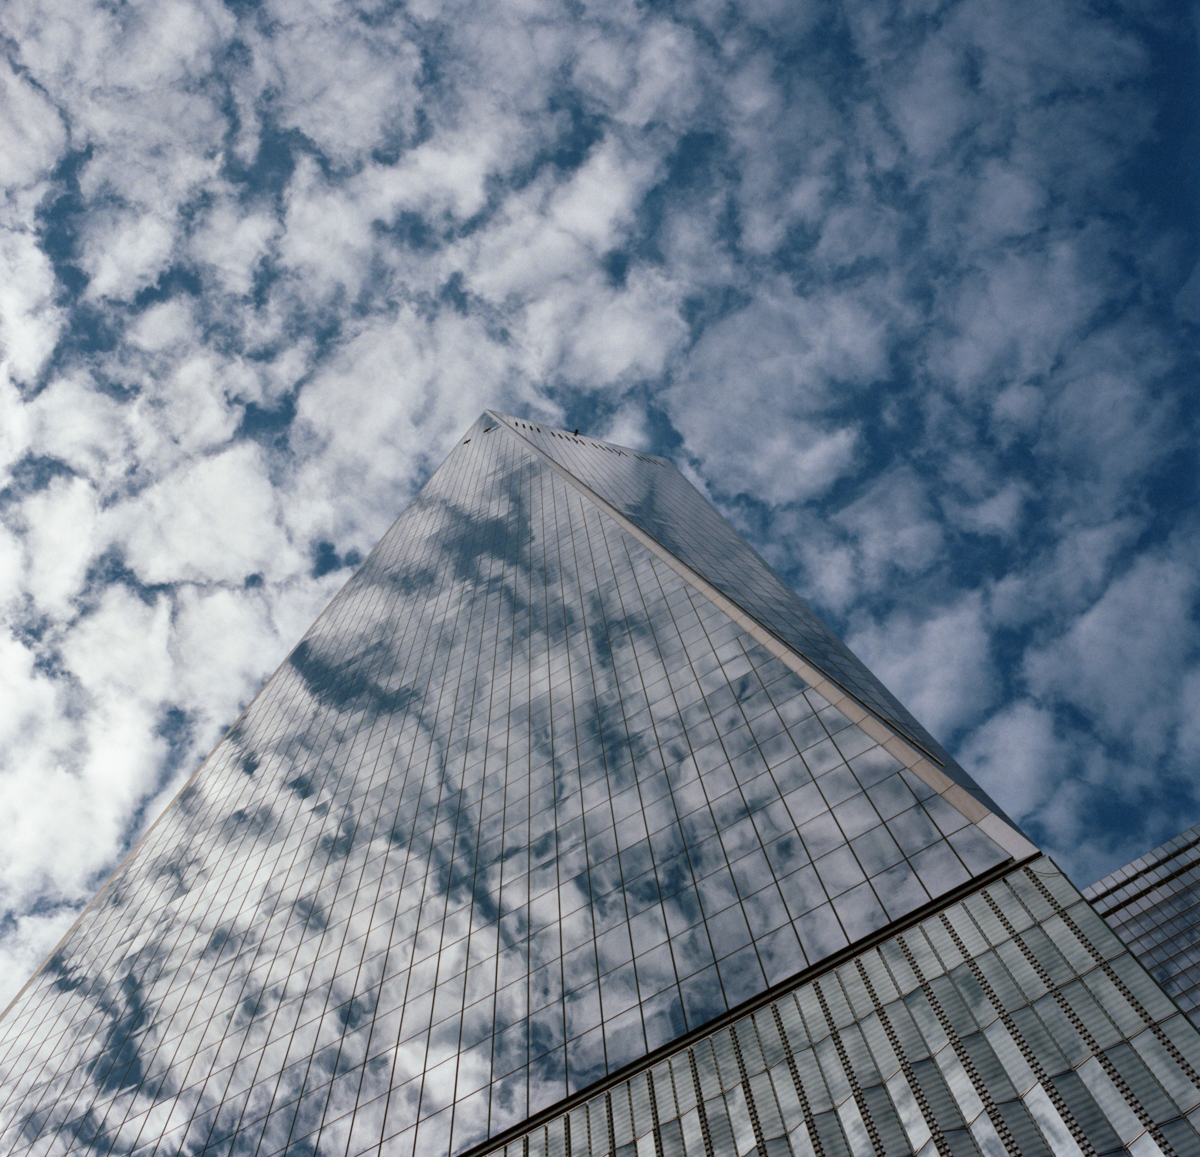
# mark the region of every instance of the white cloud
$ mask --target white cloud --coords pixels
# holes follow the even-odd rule
[[[833,382],[839,379],[861,380],[881,371],[885,330],[881,319],[862,303],[844,296],[812,300],[779,294],[762,298],[710,327],[690,354],[687,376],[668,391],[672,419],[716,486],[731,493],[747,492],[772,503],[807,498],[822,491],[837,477],[853,468],[854,427],[821,418],[835,397]],[[736,421],[729,421],[728,398],[737,397]]]
[[[614,141],[597,146],[568,182],[556,189],[549,199],[548,213],[555,226],[589,246],[595,252],[602,252],[619,241],[619,230],[627,225],[654,177],[660,175],[660,165],[651,157],[632,155]]]
[[[1053,714],[1029,700],[1018,700],[1006,706],[974,731],[960,753],[961,763],[1014,819],[1032,816],[1042,818],[1046,804],[1074,770],[1072,744],[1057,734]]]
[[[23,505],[24,547],[29,554],[24,587],[38,609],[62,617],[71,617],[71,602],[82,590],[87,569],[98,550],[98,498],[89,482],[80,478],[58,478],[45,490],[30,497]]]
[[[170,612],[169,601],[159,596],[150,606],[123,587],[113,586],[106,590],[95,610],[84,618],[64,641],[60,654],[86,693],[109,700],[115,706],[118,702],[138,697],[155,702],[163,698],[170,688],[170,663],[166,651]]]
[[[1009,537],[1016,533],[1026,501],[1029,497],[1029,488],[1020,482],[1013,481],[1005,485],[998,491],[973,503],[969,502],[953,507],[947,512],[960,525],[979,534],[994,534]]]
[[[618,119],[637,126],[661,122],[678,131],[689,123],[690,116],[704,99],[700,61],[704,58],[690,30],[675,21],[659,20],[649,24],[641,33],[636,51],[635,77],[623,107],[613,110]]]
[[[272,577],[295,571],[299,560],[281,524],[278,501],[257,445],[243,443],[229,448],[214,457],[203,458],[140,495],[114,508],[106,518],[113,534],[127,544],[128,563],[146,584],[194,581],[241,583],[246,576],[259,573]]]
[[[204,267],[206,273],[218,277],[222,290],[240,297],[249,293],[259,264],[268,253],[279,231],[279,224],[274,215],[255,209],[247,210],[230,199],[222,199],[215,203],[204,216],[190,239],[190,254]]]
[[[136,432],[125,409],[115,400],[92,388],[83,373],[60,375],[23,408],[23,416],[29,427],[29,445],[41,454],[60,459],[82,475],[92,479],[105,492],[119,485],[136,463]]]
[[[910,152],[923,161],[933,160],[951,146],[956,136],[974,124],[979,116],[979,96],[972,88],[965,60],[961,57],[961,46],[950,36],[928,37],[915,51],[904,53],[897,71],[904,71],[903,79],[893,88],[885,88],[885,98]]]
[[[1097,525],[1072,526],[1062,529],[1051,549],[1040,556],[1034,564],[1015,571],[994,584],[991,594],[992,612],[998,622],[1013,628],[1048,618],[1058,621],[1086,610],[1102,591],[1116,563],[1142,530],[1140,520],[1126,518]]]
[[[261,680],[271,665],[271,656],[263,654],[260,640],[272,630],[264,621],[268,616],[264,595],[221,588],[209,589],[184,588],[180,593],[175,613],[171,642],[175,666],[175,692],[181,701],[205,705],[217,719],[231,719],[236,713],[238,690]],[[282,640],[283,644],[291,646],[292,640]]]
[[[969,224],[965,232],[977,244],[1026,235],[1037,226],[1046,201],[1046,190],[1039,182],[1018,169],[995,158],[990,158],[984,164],[969,212]]]
[[[523,329],[524,367],[532,378],[552,378],[560,373],[577,383],[601,388],[631,377],[657,377],[684,339],[685,330],[678,316],[676,296],[672,286],[653,274],[637,274],[622,291],[576,284],[556,297],[545,296],[527,310]]]
[[[885,260],[895,257],[900,241],[901,224],[896,215],[877,206],[857,204],[832,207],[823,219],[820,238],[814,256],[818,261],[832,265],[849,265],[866,260]]]
[[[0,121],[5,127],[5,144],[0,160],[0,189],[5,193],[0,205],[0,262],[6,273],[0,288],[0,361],[19,381],[35,378],[56,342],[63,315],[54,302],[54,278],[50,263],[37,243],[34,213],[43,190],[39,187],[58,160],[67,138],[61,115],[48,98],[25,74],[15,71],[9,59],[0,60]]]
[[[84,241],[82,263],[91,278],[88,290],[89,297],[131,298],[139,289],[154,282],[170,261],[174,242],[174,230],[170,222],[162,220],[156,213],[123,215],[95,222]]]
[[[256,38],[256,64],[266,75],[255,78],[278,94],[273,107],[283,125],[298,128],[338,165],[349,165],[364,158],[381,140],[412,135],[417,98],[416,79],[421,67],[420,50],[411,38],[411,26],[401,16],[365,23],[343,4],[272,4],[274,26],[269,37]]]
[[[974,272],[954,289],[954,301],[949,312],[957,332],[938,349],[930,364],[958,388],[991,393],[997,384],[1022,383],[1049,373],[1068,343],[1075,339],[1082,324],[1103,298],[1104,289],[1081,266],[1075,245],[1064,242],[1050,251],[1037,255],[998,253],[987,266]]]
[[[1190,769],[1200,764],[1200,665],[1193,664],[1184,672],[1179,688],[1180,731],[1177,738],[1178,760],[1182,769]]]
[[[29,441],[29,418],[20,395],[6,372],[0,366],[0,479],[8,481],[11,468],[26,452]]]
[[[6,125],[4,152],[0,159],[0,186],[14,190],[42,177],[53,167],[63,146],[66,136],[61,119],[44,93],[30,83],[29,77],[15,72],[10,59],[0,60],[0,121]]]
[[[646,413],[641,405],[626,403],[610,417],[602,430],[596,431],[591,435],[616,444],[639,449],[652,449],[650,436],[646,426]]]
[[[1164,397],[1156,387],[1159,376],[1167,371],[1163,351],[1130,331],[1127,322],[1085,337],[1064,360],[1061,388],[1047,414],[1045,452],[1066,467],[1058,484],[1070,488],[1070,501],[1088,508],[1092,520],[1121,517],[1138,505],[1130,485],[1178,448],[1190,443],[1176,424],[1175,399]]]
[[[331,539],[366,553],[463,432],[485,408],[522,409],[534,395],[514,379],[508,350],[486,340],[481,319],[446,310],[427,323],[406,309],[396,318],[379,319],[365,325],[315,374],[298,399],[296,439],[305,449],[281,499],[289,525],[302,537]]]
[[[951,606],[942,608],[921,619],[904,610],[851,632],[847,643],[900,699],[931,734],[944,741],[965,724],[974,722],[994,701],[997,689],[986,613],[979,595],[967,595]]]
[[[1027,654],[1026,671],[1031,687],[1039,696],[1067,701],[1092,718],[1097,728],[1114,740],[1131,744],[1134,753],[1147,759],[1160,758],[1170,741],[1179,716],[1179,674],[1200,642],[1200,632],[1189,620],[1200,582],[1194,562],[1194,541],[1176,557],[1144,556],[1106,588],[1102,596],[1057,639]]]
[[[0,285],[0,365],[11,377],[24,382],[35,378],[52,352],[60,336],[65,313],[54,304],[54,278],[51,264],[28,229],[8,229],[0,227],[0,259],[8,273]]]
[[[879,590],[899,572],[918,574],[930,568],[940,557],[944,539],[944,530],[920,480],[910,471],[901,469],[879,477],[864,495],[838,512],[837,521],[849,530],[855,543],[860,589]]]
[[[150,608],[117,588],[106,593],[97,610],[64,640],[62,658],[71,677],[51,679],[35,670],[33,653],[6,633],[0,640],[0,677],[6,685],[6,725],[0,732],[0,779],[6,804],[5,837],[0,855],[0,905],[23,911],[28,893],[77,902],[85,898],[126,832],[134,806],[153,784],[164,750],[155,735],[156,699],[166,685],[165,649],[169,612],[164,602]],[[66,834],[87,831],[89,839],[66,838]]]

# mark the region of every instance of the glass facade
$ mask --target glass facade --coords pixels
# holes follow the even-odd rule
[[[629,449],[611,446],[513,418],[505,422],[601,500],[648,535],[656,544],[718,590],[800,656],[808,658],[815,668],[928,754],[967,791],[979,798],[992,813],[1000,810],[812,610],[766,564],[701,495],[667,461]]]
[[[789,1153],[994,1152],[1195,1153],[1181,1081],[1196,1083],[1194,1032],[1053,870],[843,646],[665,461],[487,412],[477,422],[0,1019],[0,1153],[448,1155],[513,1146],[600,1153]],[[1184,1077],[1140,1076],[1159,1049]],[[1104,1002],[1104,983],[1133,995],[1125,1012]]]
[[[1200,1027],[1200,826],[1192,828],[1087,888],[1084,893],[1111,927],[1193,1023]]]

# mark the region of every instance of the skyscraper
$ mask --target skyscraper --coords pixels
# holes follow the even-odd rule
[[[1193,827],[1087,888],[1084,893],[1103,918],[1189,1018],[1200,1028],[1200,826]]]
[[[0,1152],[450,1155],[504,1151],[508,1157],[776,1157],[870,1153],[1183,1154],[1200,1153],[1200,1038],[1081,897],[922,728],[666,461],[488,411],[471,429],[0,1020]]]

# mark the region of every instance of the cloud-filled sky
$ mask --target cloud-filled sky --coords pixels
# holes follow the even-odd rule
[[[3,13],[0,118],[0,999],[20,984],[480,411],[488,406],[665,454],[678,464],[1004,806],[1083,885],[1200,818],[1200,522],[1197,517],[1200,153],[1197,18],[1182,5],[970,0],[902,5],[759,2],[413,4],[184,0],[122,5],[10,0]]]

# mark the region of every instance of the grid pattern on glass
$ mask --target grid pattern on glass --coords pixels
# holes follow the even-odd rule
[[[431,1154],[463,1151],[1004,861],[1003,852],[504,428],[483,418],[458,446],[0,1022],[0,1143],[6,1152],[365,1152],[417,1143]]]
[[[1188,1155],[1200,1153],[1200,1034],[1180,1015],[1055,867],[1043,857],[720,1030],[664,1058],[492,1152],[497,1157],[796,1157],[888,1154],[1056,1157],[1081,1154]]]
[[[1194,1023],[1200,1027],[1200,826],[1192,828],[1087,888],[1084,893],[1144,966]]]
[[[667,460],[504,415],[498,416],[682,561],[900,733],[934,755],[948,776],[1012,826],[999,808],[825,624],[807,604],[796,595]]]

